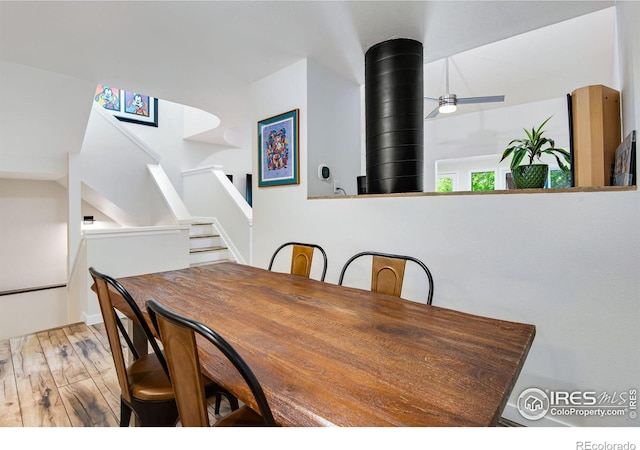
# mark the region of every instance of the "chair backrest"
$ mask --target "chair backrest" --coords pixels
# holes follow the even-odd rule
[[[262,388],[256,377],[244,360],[228,342],[212,329],[197,321],[180,315],[168,309],[153,299],[146,301],[147,310],[153,323],[160,334],[168,364],[182,426],[209,426],[207,408],[195,334],[198,333],[215,346],[233,365],[246,382],[255,399],[265,424],[269,426],[276,425],[273,416]]]
[[[122,344],[120,338],[120,332],[134,358],[138,360],[140,356],[135,347],[133,342],[121,320],[117,312],[119,311],[129,317],[133,316],[144,332],[167,376],[169,376],[167,364],[162,352],[153,335],[141,311],[129,293],[117,280],[90,267],[89,271],[93,279],[113,358],[116,371],[123,397],[126,401],[131,402],[131,392]],[[118,306],[114,305],[112,295],[114,290],[125,300],[126,306],[120,302]]]
[[[286,242],[279,247],[273,254],[268,267],[268,271],[272,269],[275,260],[280,251],[288,247],[293,247],[292,252],[290,272],[291,274],[304,277],[309,278],[311,270],[314,252],[314,249],[318,249],[323,258],[323,268],[320,280],[323,281],[325,277],[328,263],[326,254],[322,247],[315,244],[295,242]]]
[[[402,291],[406,262],[411,261],[415,263],[424,270],[427,276],[429,284],[429,290],[426,303],[430,305],[432,304],[434,286],[432,274],[425,264],[417,258],[411,256],[391,254],[372,251],[364,251],[353,256],[344,264],[339,277],[338,285],[342,285],[346,271],[350,264],[358,258],[368,256],[372,257],[371,289],[372,291],[400,297]]]

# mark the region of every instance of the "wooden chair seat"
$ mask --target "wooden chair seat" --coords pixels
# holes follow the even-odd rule
[[[132,396],[141,400],[153,401],[170,400],[174,399],[174,394],[172,386],[159,361],[155,353],[142,356],[136,360],[128,367],[127,374],[131,388],[131,392]]]

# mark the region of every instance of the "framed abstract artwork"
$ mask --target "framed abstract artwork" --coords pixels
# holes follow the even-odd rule
[[[262,120],[258,122],[258,159],[259,173],[258,186],[262,187],[293,184],[299,184],[299,157],[298,120],[299,110],[297,109]]]
[[[94,100],[106,110],[112,113],[117,119],[121,121],[157,127],[158,125],[158,99],[147,95],[99,84],[96,89]]]

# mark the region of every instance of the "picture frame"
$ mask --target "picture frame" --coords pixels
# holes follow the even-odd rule
[[[632,186],[636,184],[636,132],[634,129],[620,144],[617,148],[615,154],[615,158],[612,185],[617,186]]]
[[[299,124],[298,120],[299,110],[295,109],[263,120],[258,122],[258,169],[259,173],[258,186],[263,187],[296,184],[300,184],[299,169]]]
[[[126,122],[158,127],[158,99],[150,96],[129,91],[122,91],[124,95],[121,104],[121,112],[115,116],[118,120]]]
[[[158,127],[158,99],[154,97],[105,85],[99,84],[98,83],[94,100],[106,110],[110,112],[120,121],[137,124]]]

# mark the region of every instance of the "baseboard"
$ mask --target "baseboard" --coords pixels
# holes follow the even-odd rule
[[[84,323],[88,325],[93,325],[98,324],[103,322],[103,318],[101,314],[93,315],[87,315],[84,311],[81,318]]]

